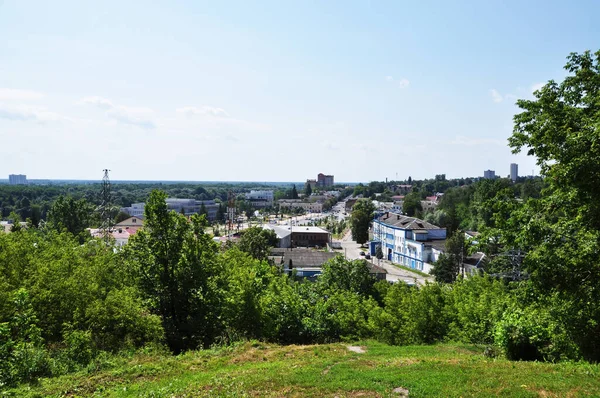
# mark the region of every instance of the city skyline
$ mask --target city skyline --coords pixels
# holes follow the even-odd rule
[[[438,1],[427,5],[393,2],[369,4],[339,2],[286,4],[262,1],[259,5],[240,2],[200,4],[193,2],[147,4],[142,1],[89,3],[66,0],[51,3],[7,0],[0,7],[0,93],[1,177],[17,172],[35,179],[93,180],[101,178],[101,170],[108,168],[114,180],[233,181],[303,181],[325,170],[339,181],[358,182],[431,178],[439,173],[451,178],[480,176],[481,170],[506,170],[514,162],[523,170],[539,172],[534,159],[523,154],[512,155],[507,145],[518,98],[533,98],[532,92],[550,79],[563,80],[565,57],[571,52],[595,50],[600,37],[593,15],[600,14],[600,5],[590,0],[565,5],[560,2],[491,2],[456,5]]]

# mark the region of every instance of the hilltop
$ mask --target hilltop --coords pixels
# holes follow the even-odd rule
[[[364,353],[352,351],[347,344],[301,345],[278,346],[254,341],[227,347],[188,352],[178,356],[163,353],[141,352],[125,357],[108,357],[95,363],[85,371],[57,378],[43,379],[35,386],[11,390],[8,394],[33,397],[38,396],[64,397],[68,396],[127,397],[189,397],[212,396],[243,397],[382,397],[483,396],[598,396],[600,392],[600,365],[562,363],[514,362],[486,357],[482,346],[447,344],[420,346],[391,346],[371,341],[356,344]]]

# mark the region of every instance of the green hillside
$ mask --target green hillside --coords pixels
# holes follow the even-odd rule
[[[101,397],[186,397],[209,396],[244,397],[307,397],[368,397],[405,396],[407,390],[410,397],[497,396],[541,397],[558,396],[600,396],[600,366],[583,363],[559,363],[517,362],[484,357],[482,347],[465,345],[443,345],[395,347],[371,341],[357,344],[365,353],[352,352],[346,344],[282,346],[251,342],[231,347],[189,352],[180,356],[152,353],[138,353],[129,357],[108,358],[95,364],[86,371],[50,379],[42,379],[38,384],[4,392],[7,396],[54,397],[96,396]]]

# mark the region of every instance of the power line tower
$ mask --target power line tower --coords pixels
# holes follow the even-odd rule
[[[100,231],[103,238],[108,241],[111,232],[113,227],[112,210],[112,202],[111,187],[109,175],[109,169],[103,169],[104,175],[102,181],[101,199],[101,203],[99,208],[100,218],[101,223],[100,226]]]

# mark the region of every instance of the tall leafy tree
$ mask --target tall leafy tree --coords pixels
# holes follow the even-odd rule
[[[239,243],[239,246],[241,250],[249,254],[254,258],[260,260],[266,260],[270,253],[270,248],[277,246],[278,240],[277,236],[274,231],[256,226],[247,229],[242,232]]]
[[[535,157],[547,184],[539,200],[529,199],[526,206],[514,215],[515,244],[527,252],[524,262],[536,287],[546,295],[551,294],[561,300],[567,324],[587,359],[600,360],[600,263],[597,258],[600,251],[600,161],[600,50],[594,54],[587,51],[582,54],[573,53],[568,56],[565,68],[569,74],[562,82],[549,81],[544,87],[534,93],[535,99],[516,101],[522,112],[515,116],[514,132],[508,140],[514,154],[523,150]]]
[[[203,232],[207,224],[204,216],[193,215],[189,221],[182,215],[168,210],[166,202],[166,193],[153,190],[145,207],[144,228],[134,235],[126,249],[125,255],[141,290],[151,304],[154,311],[161,316],[168,346],[175,352],[212,344],[218,329],[219,320],[218,275],[217,247],[209,235]]]
[[[48,213],[48,226],[53,229],[59,232],[65,230],[78,238],[81,244],[88,234],[84,232],[90,225],[91,218],[93,213],[93,207],[84,199],[76,200],[72,197],[68,196],[59,196],[53,204]]]
[[[350,224],[353,238],[357,243],[362,244],[366,243],[369,238],[369,228],[374,214],[375,208],[371,200],[367,199],[361,199],[356,202],[352,209]]]
[[[403,202],[402,209],[406,215],[412,217],[419,216],[422,209],[421,201],[421,197],[419,192],[414,191],[406,195]]]
[[[310,197],[312,193],[312,187],[310,183],[308,181],[305,185],[305,195],[306,197]]]

